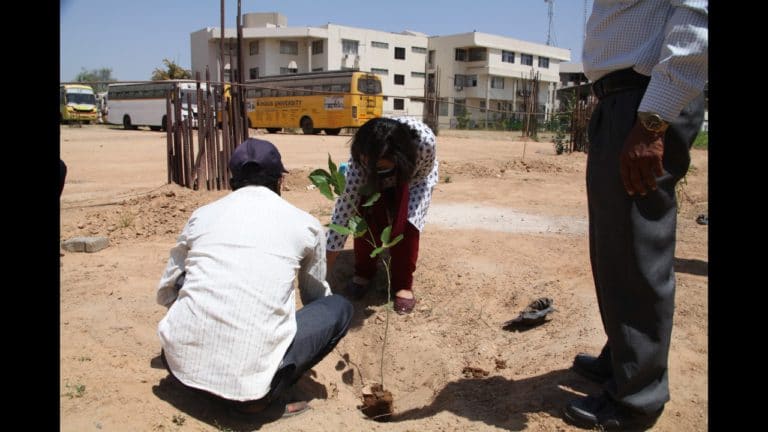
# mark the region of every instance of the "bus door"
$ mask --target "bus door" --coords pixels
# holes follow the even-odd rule
[[[377,82],[372,75],[366,75],[360,80],[364,80],[365,84],[359,89],[365,94],[361,95],[360,105],[365,114],[365,118],[371,118],[376,116],[376,99],[375,95],[381,90],[376,91]]]

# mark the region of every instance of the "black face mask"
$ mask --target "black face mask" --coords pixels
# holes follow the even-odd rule
[[[377,173],[379,184],[380,189],[383,190],[391,188],[395,186],[397,181],[396,170],[393,166],[392,168],[378,170]]]

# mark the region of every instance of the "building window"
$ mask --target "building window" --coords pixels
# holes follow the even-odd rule
[[[435,50],[430,50],[428,54],[428,59],[427,64],[428,62],[428,68],[433,68],[434,66],[435,54]]]
[[[298,55],[298,41],[280,41],[280,53],[283,54]]]
[[[468,51],[468,60],[471,61],[483,61],[487,59],[487,52],[486,48],[470,48]]]
[[[280,70],[280,75],[288,74],[292,74],[297,73],[298,70],[296,69],[289,68],[285,67],[281,67]]]
[[[448,99],[446,98],[440,98],[439,103],[439,115],[442,116],[448,116],[449,114],[449,108]]]
[[[427,48],[423,47],[418,47],[414,46],[413,48],[412,46],[412,52],[420,54],[427,54]]]
[[[317,40],[312,42],[312,54],[314,55],[323,53],[324,49],[324,41],[322,40]]]
[[[259,67],[249,68],[249,79],[257,79],[259,76]]]
[[[358,51],[359,41],[355,40],[342,39],[342,53],[345,54],[352,54],[357,55]]]
[[[372,47],[379,48],[388,49],[389,45],[388,43],[384,42],[382,42],[372,41],[371,44]]]
[[[504,78],[502,77],[492,76],[491,79],[491,88],[500,89],[504,89]]]
[[[321,67],[315,67],[317,68],[313,68],[312,71],[315,72],[323,71],[323,68]]]
[[[522,54],[520,55],[521,59],[521,64],[523,65],[527,65],[532,66],[533,64],[533,56],[529,54]]]
[[[427,75],[423,72],[411,72],[411,77],[416,78],[425,78],[426,76]]]
[[[455,60],[458,61],[467,61],[467,49],[457,48],[455,50]]]
[[[404,59],[406,58],[405,53],[405,48],[401,47],[395,47],[395,54],[394,58],[397,59]]]
[[[400,98],[394,98],[393,101],[393,108],[396,110],[404,110],[404,99]]]
[[[371,68],[371,73],[377,74],[380,75],[384,75],[384,76],[388,75],[388,69],[375,68]]]
[[[477,75],[466,75],[456,74],[454,78],[454,86],[459,87],[477,87]]]
[[[483,113],[486,111],[486,101],[484,100],[480,100],[479,103],[479,110],[482,114]]]
[[[237,42],[235,41],[225,41],[224,44],[224,51],[227,52],[237,52]]]
[[[548,68],[549,66],[549,58],[539,56],[538,61],[538,66],[541,68]]]
[[[249,54],[252,55],[258,55],[259,53],[259,41],[251,41],[249,44]]]
[[[397,85],[404,85],[405,80],[405,76],[401,74],[395,74],[394,77],[394,84]]]
[[[465,99],[454,99],[454,116],[458,117],[464,115],[465,111],[466,113]]]
[[[515,53],[510,51],[504,51],[503,49],[502,54],[502,62],[514,63],[515,61]]]

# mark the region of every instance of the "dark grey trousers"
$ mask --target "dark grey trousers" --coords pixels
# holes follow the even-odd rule
[[[297,330],[293,341],[285,354],[271,383],[270,390],[260,401],[269,403],[277,400],[282,396],[300,379],[303,374],[323,359],[338,343],[346,334],[352,319],[354,310],[352,304],[341,295],[331,295],[316,300],[304,306],[296,312],[296,318]],[[245,407],[257,401],[249,401],[243,402],[227,400],[215,394],[187,386],[179,381],[180,384],[194,392],[222,401],[235,407]],[[165,367],[172,376],[174,375],[168,365],[163,352],[161,350],[161,359]]]
[[[600,355],[610,357],[614,377],[605,384],[608,394],[619,403],[631,409],[645,413],[656,412],[669,400],[668,375],[668,358],[674,311],[675,275],[673,267],[677,209],[675,185],[687,172],[690,162],[689,150],[702,124],[704,103],[703,95],[696,98],[670,126],[665,135],[664,174],[656,179],[658,189],[641,196],[630,197],[623,188],[619,172],[619,155],[625,140],[634,123],[644,88],[607,96],[598,103],[589,124],[589,144],[586,179],[588,199],[590,256],[599,307],[608,342]]]

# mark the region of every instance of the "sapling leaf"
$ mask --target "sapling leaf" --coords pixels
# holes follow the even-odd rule
[[[354,216],[360,219],[357,223],[356,229],[354,235],[355,238],[359,238],[364,236],[367,232],[368,228],[367,222],[363,219],[358,216]]]
[[[331,157],[329,153],[328,156],[328,162],[329,170],[332,177],[337,171],[337,167],[335,163],[333,162]]]
[[[386,245],[389,242],[391,234],[392,226],[390,225],[383,229],[383,230],[380,237],[382,244],[382,245]]]
[[[383,245],[382,247],[386,248],[390,248],[397,244],[398,243],[403,239],[403,234],[400,234],[394,239],[390,242]]]
[[[331,223],[333,224],[329,224],[329,228],[333,230],[342,235],[348,235],[354,232],[347,227],[346,227],[336,224]]]
[[[374,249],[370,255],[371,258],[374,258],[379,254],[385,250],[385,248],[383,247],[379,247],[375,249]]]
[[[365,207],[369,207],[373,205],[380,197],[381,193],[377,192],[371,196],[362,206]]]
[[[334,199],[334,195],[331,191],[330,182],[331,178],[330,174],[326,171],[322,169],[315,169],[309,176],[310,181],[314,184],[323,195],[332,200]]]
[[[333,182],[334,190],[337,195],[341,195],[344,192],[346,184],[346,180],[345,176],[341,173],[337,171],[334,175],[334,180]]]

